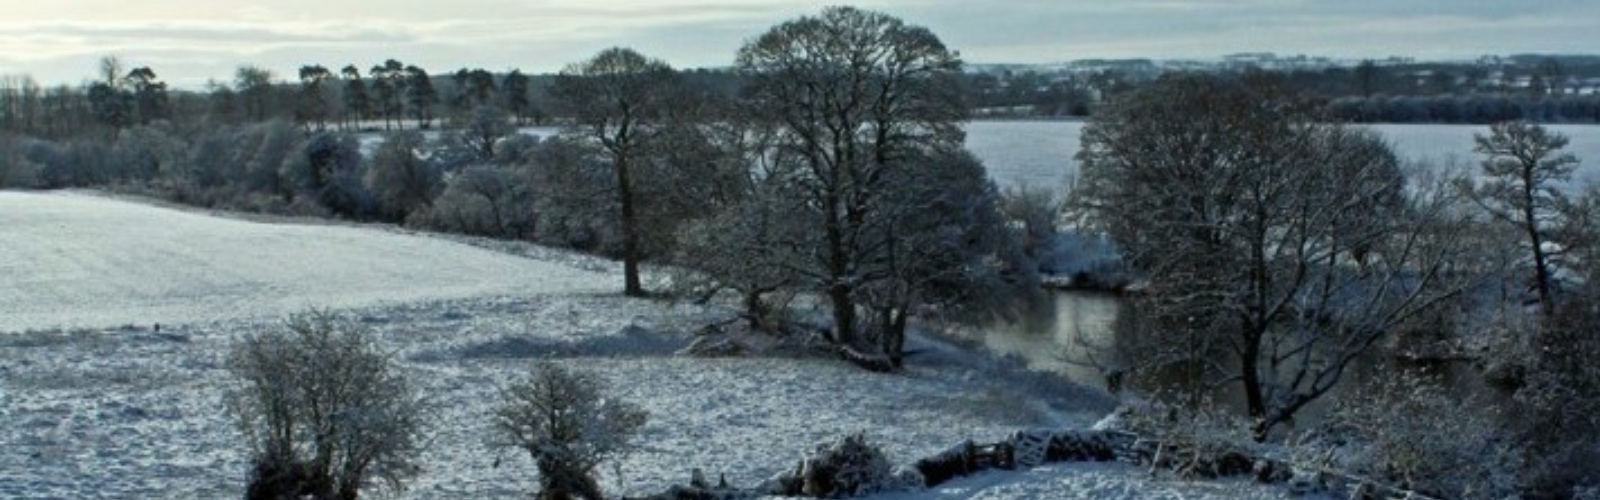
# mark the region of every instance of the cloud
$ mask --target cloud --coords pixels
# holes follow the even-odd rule
[[[94,58],[113,52],[136,64],[149,64],[170,79],[193,82],[228,77],[236,64],[266,65],[284,74],[304,63],[366,66],[390,57],[440,71],[466,66],[551,71],[611,45],[626,45],[681,66],[727,65],[740,44],[775,23],[821,9],[818,2],[795,0],[477,0],[398,2],[390,0],[278,0],[268,4],[235,0],[165,0],[161,2],[129,2],[125,0],[55,0],[10,7],[0,26],[0,71],[32,73],[44,82],[74,82],[92,72]],[[1028,0],[858,0],[861,7],[882,10],[933,30],[973,62],[1050,62],[1093,57],[1207,57],[1242,51],[1300,52],[1338,56],[1417,55],[1431,57],[1465,57],[1482,53],[1578,51],[1600,46],[1600,31],[1584,28],[1600,17],[1600,2],[1577,0],[1510,2],[1502,0],[1400,0],[1366,1],[1284,0]]]

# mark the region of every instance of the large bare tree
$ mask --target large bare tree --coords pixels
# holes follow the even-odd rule
[[[1461,226],[1440,219],[1449,197],[1414,196],[1389,146],[1371,132],[1325,123],[1268,79],[1170,74],[1147,87],[1122,95],[1098,112],[1082,132],[1081,179],[1072,196],[1092,226],[1105,230],[1149,280],[1149,294],[1141,303],[1155,319],[1144,367],[1188,366],[1192,387],[1239,384],[1259,438],[1335,387],[1355,360],[1385,337],[1416,322],[1463,290],[1464,284],[1446,268],[1458,246],[1449,243]]]
[[[636,167],[645,160],[652,137],[659,132],[676,84],[676,74],[666,62],[647,57],[631,49],[618,47],[604,50],[588,60],[570,65],[557,76],[550,89],[550,95],[575,120],[569,132],[587,138],[600,146],[614,172],[616,202],[618,203],[624,265],[625,295],[642,297],[645,293],[640,278],[639,264],[643,253],[641,249],[636,178]]]
[[[798,197],[795,207],[805,212],[804,223],[815,229],[818,244],[806,246],[802,261],[792,266],[827,297],[832,309],[834,342],[847,346],[860,344],[857,306],[866,282],[883,277],[869,272],[869,261],[883,246],[880,201],[907,178],[895,172],[915,168],[914,162],[933,150],[958,150],[964,138],[960,126],[966,115],[956,80],[961,62],[931,31],[884,14],[847,7],[832,7],[815,16],[806,16],[777,25],[744,46],[737,55],[737,68],[749,77],[750,112],[776,129],[774,154],[785,158],[779,163],[795,167],[782,174]]]

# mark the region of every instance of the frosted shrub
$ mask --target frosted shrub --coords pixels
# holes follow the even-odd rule
[[[419,469],[415,461],[422,441],[423,407],[416,392],[395,365],[390,355],[377,347],[369,331],[358,324],[315,311],[290,318],[285,328],[248,336],[233,346],[229,367],[244,385],[228,395],[227,402],[249,444],[253,469],[246,499],[275,500],[283,498],[326,500],[354,500],[370,481],[377,478],[396,491]]]
[[[863,434],[855,434],[836,442],[819,445],[810,456],[803,460],[798,471],[799,492],[805,496],[817,498],[845,498],[900,489],[905,481],[897,478],[886,455],[880,448],[868,443]]]
[[[421,156],[427,144],[422,134],[414,131],[404,131],[388,135],[371,158],[363,178],[364,187],[375,197],[381,214],[391,220],[402,220],[408,215],[428,205],[441,184],[441,174]]]
[[[412,213],[408,224],[444,231],[493,237],[520,238],[532,236],[536,226],[533,196],[527,177],[513,168],[491,165],[471,165],[447,175],[441,195],[434,199],[431,206]]]
[[[1248,456],[1253,455],[1255,444],[1246,422],[1207,401],[1195,401],[1183,405],[1158,402],[1144,405],[1126,407],[1118,412],[1122,414],[1119,422],[1107,422],[1104,427],[1131,432],[1145,439],[1155,440],[1154,466],[1169,469],[1186,478],[1209,477],[1242,473],[1249,470]]]
[[[537,366],[530,375],[505,391],[503,404],[495,413],[495,431],[505,444],[527,451],[539,469],[541,490],[537,498],[545,500],[563,500],[573,498],[600,500],[604,497],[593,474],[597,466],[630,450],[634,438],[647,419],[647,413],[633,404],[605,397],[605,386],[587,374],[569,371],[548,361]]]
[[[1344,471],[1394,487],[1446,498],[1498,498],[1507,493],[1507,477],[1495,466],[1503,463],[1496,446],[1501,440],[1493,420],[1481,406],[1449,393],[1443,383],[1413,374],[1383,379],[1345,398],[1320,426],[1302,436],[1297,451],[1297,466],[1312,470]]]
[[[1514,393],[1511,417],[1507,419],[1521,441],[1522,489],[1534,496],[1560,496],[1581,487],[1600,487],[1600,438],[1600,362],[1600,334],[1600,307],[1590,297],[1565,303],[1532,338],[1534,353],[1525,383]]]
[[[31,188],[38,185],[40,177],[40,166],[26,159],[19,149],[20,140],[10,136],[0,136],[0,188]]]

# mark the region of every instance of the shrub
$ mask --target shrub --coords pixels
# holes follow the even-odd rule
[[[1561,497],[1583,488],[1600,488],[1600,469],[1594,466],[1600,462],[1600,365],[1595,362],[1600,355],[1600,307],[1585,296],[1584,300],[1568,300],[1532,339],[1534,353],[1524,385],[1516,391],[1509,421],[1521,443],[1522,489],[1536,497]]]
[[[1424,375],[1405,374],[1379,380],[1343,398],[1333,412],[1316,428],[1302,436],[1299,449],[1300,465],[1346,471],[1396,487],[1445,498],[1501,498],[1509,491],[1508,478],[1496,466],[1506,463],[1499,455],[1503,443],[1492,418],[1484,411],[1485,405],[1463,400],[1443,382]]]
[[[250,446],[253,468],[247,499],[273,500],[295,498],[354,500],[370,481],[377,478],[396,491],[419,469],[416,459],[422,442],[423,406],[414,388],[398,370],[391,355],[380,350],[368,330],[355,323],[318,311],[290,317],[285,328],[248,336],[233,346],[229,368],[245,384],[228,395],[229,406]]]
[[[1131,432],[1159,443],[1152,459],[1156,466],[1170,469],[1185,478],[1207,478],[1240,473],[1241,466],[1247,470],[1250,462],[1240,460],[1259,454],[1259,449],[1242,418],[1219,407],[1209,399],[1177,394],[1164,394],[1158,400],[1179,401],[1187,404],[1172,404],[1161,402],[1124,407],[1117,419],[1102,424],[1105,428]]]
[[[894,474],[887,456],[879,447],[869,444],[861,433],[844,438],[838,442],[819,445],[811,456],[804,460],[799,471],[802,495],[818,498],[836,498],[851,497],[895,490],[901,487]]]
[[[0,136],[0,188],[29,188],[36,187],[40,180],[40,167],[25,157],[19,147],[22,140],[11,136]]]
[[[537,498],[551,500],[579,497],[589,500],[604,499],[593,473],[597,465],[631,450],[632,440],[647,420],[647,413],[633,404],[605,397],[605,386],[587,374],[570,371],[547,362],[536,366],[531,374],[505,391],[505,403],[495,412],[495,428],[505,444],[527,451],[539,469],[541,490]]]
[[[403,131],[388,135],[371,158],[364,178],[365,188],[375,196],[381,215],[391,220],[402,220],[408,215],[427,206],[440,184],[440,173],[422,157],[426,149],[425,139],[420,133],[413,131]]]
[[[406,223],[442,231],[505,238],[526,238],[535,235],[536,222],[532,189],[528,184],[526,176],[515,168],[490,165],[472,165],[456,171],[447,176],[443,190],[430,206],[412,213]]]

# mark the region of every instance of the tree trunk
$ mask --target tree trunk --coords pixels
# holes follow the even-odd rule
[[[849,282],[849,250],[845,246],[841,216],[838,205],[839,199],[835,193],[825,196],[824,204],[829,273],[830,282],[827,291],[833,311],[835,331],[833,341],[838,344],[853,346],[856,341],[856,322],[855,305],[853,299],[853,283]]]
[[[902,307],[895,310],[886,333],[888,336],[885,351],[895,369],[903,368],[905,338],[909,308]]]
[[[754,331],[764,331],[766,326],[765,323],[769,314],[768,309],[762,297],[762,291],[751,291],[744,294],[744,303],[748,319],[749,327]]]
[[[634,200],[631,187],[631,175],[627,154],[621,154],[616,157],[616,169],[621,216],[621,227],[623,234],[623,249],[625,289],[624,294],[630,297],[641,297],[645,295],[639,275],[639,251]]]
[[[1259,343],[1248,339],[1240,360],[1240,380],[1245,393],[1248,415],[1256,420],[1264,419],[1267,414],[1265,398],[1259,371]],[[1255,439],[1259,441],[1264,440],[1270,427],[1257,428]]]
[[[828,294],[832,306],[835,328],[833,341],[837,344],[852,346],[856,343],[855,325],[856,321],[855,306],[853,302],[852,289],[847,285],[837,280],[829,287]]]
[[[1525,222],[1524,227],[1528,235],[1532,247],[1535,269],[1535,283],[1540,303],[1541,314],[1548,318],[1554,314],[1554,304],[1552,294],[1551,278],[1548,263],[1548,256],[1542,247],[1543,239],[1539,231],[1538,221],[1533,206],[1533,196],[1529,192],[1524,209]]]

